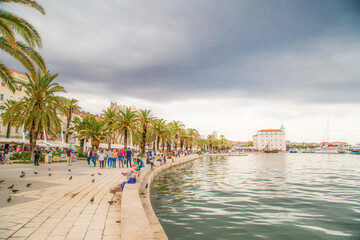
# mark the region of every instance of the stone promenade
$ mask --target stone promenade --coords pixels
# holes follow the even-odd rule
[[[125,178],[121,173],[124,169],[101,169],[87,166],[86,162],[77,162],[69,167],[64,163],[44,164],[37,166],[21,164],[0,165],[0,180],[6,180],[0,184],[0,239],[34,239],[38,240],[45,239],[100,239],[107,240],[120,238],[120,219],[121,213],[119,185]],[[14,184],[13,189],[20,191],[13,193],[11,189],[7,188]],[[25,171],[25,176],[20,179],[21,171]],[[9,203],[7,200],[10,195],[12,199]],[[111,204],[107,201],[117,201]],[[30,182],[32,186],[27,186]],[[94,198],[93,202],[89,201]]]

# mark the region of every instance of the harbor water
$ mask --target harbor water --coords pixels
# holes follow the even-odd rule
[[[257,153],[244,156],[205,157],[183,165],[172,168],[162,173],[154,179],[151,190],[151,200],[153,208],[169,239],[247,239],[332,239],[360,239],[360,156],[345,154],[292,154],[286,153],[268,154]]]

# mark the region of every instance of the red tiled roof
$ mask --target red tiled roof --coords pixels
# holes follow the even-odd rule
[[[263,130],[259,130],[259,132],[279,132],[282,130],[278,129],[261,129]]]
[[[14,72],[25,76],[25,74],[21,72],[8,68],[9,72]]]
[[[255,134],[257,135],[253,135],[253,137],[257,137],[259,135]]]

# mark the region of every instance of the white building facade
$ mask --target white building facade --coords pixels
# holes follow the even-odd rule
[[[15,92],[13,93],[6,85],[5,81],[0,78],[0,105],[4,104],[7,100],[19,100],[22,98],[26,95],[22,85],[18,84],[17,83],[17,88]],[[28,82],[26,75],[20,72],[16,71],[12,69],[8,69],[11,74],[16,81],[27,82]],[[16,127],[12,127],[10,133],[11,137],[21,138],[23,137],[23,133],[21,128]],[[6,137],[7,127],[3,126],[2,119],[0,116],[0,137]],[[0,110],[0,115],[2,112],[2,110]]]
[[[258,130],[257,134],[253,136],[253,141],[255,149],[259,151],[263,150],[267,145],[270,150],[274,150],[276,149],[280,151],[286,151],[286,134],[284,126],[282,125],[280,129],[266,129]]]

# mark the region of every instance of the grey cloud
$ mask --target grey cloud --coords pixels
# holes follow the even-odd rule
[[[121,94],[154,101],[161,101],[164,94],[172,100],[193,98],[194,94],[198,97],[241,97],[284,100],[305,102],[359,102],[360,98],[356,92],[359,87],[359,72],[358,67],[360,60],[359,29],[360,18],[357,9],[356,1],[118,1],[112,0],[101,2],[93,0],[84,2],[77,0],[49,1],[41,1],[47,10],[48,16],[37,16],[27,10],[23,12],[33,21],[43,35],[45,45],[42,51],[48,62],[50,69],[61,74],[60,81],[74,92],[95,91],[105,96],[110,93],[115,95],[122,89]]]

